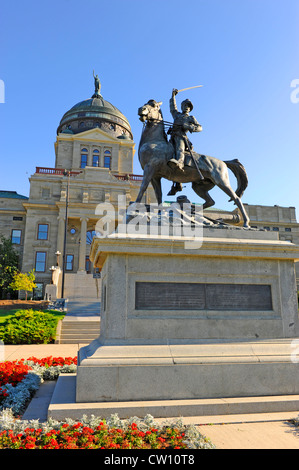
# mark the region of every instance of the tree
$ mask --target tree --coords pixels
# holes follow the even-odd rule
[[[12,282],[14,273],[18,270],[19,258],[18,254],[15,250],[12,244],[11,240],[7,239],[2,235],[0,235],[0,298],[4,298],[5,294],[7,294],[10,290],[10,283]]]
[[[10,285],[11,289],[19,291],[20,290],[25,290],[26,294],[26,302],[27,300],[27,296],[28,292],[32,292],[35,287],[36,288],[34,271],[30,271],[29,273],[25,273],[17,272],[14,273],[13,280]]]

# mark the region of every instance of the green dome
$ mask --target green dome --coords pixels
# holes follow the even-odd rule
[[[125,136],[130,139],[133,139],[130,125],[126,117],[122,114],[120,110],[103,98],[99,93],[88,99],[80,102],[76,104],[64,114],[60,122],[57,130],[57,134],[62,133],[69,133],[69,129],[75,134],[89,130],[93,128],[101,128],[106,132],[114,136],[114,137]]]

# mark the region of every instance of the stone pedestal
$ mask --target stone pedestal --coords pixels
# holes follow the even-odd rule
[[[295,338],[299,336],[298,309],[294,262],[299,259],[299,247],[287,242],[279,241],[276,233],[230,228],[205,228],[203,242],[196,247],[193,240],[171,237],[112,236],[93,240],[91,256],[95,266],[100,268],[102,273],[101,326],[100,338],[79,350],[74,407],[95,409],[102,416],[109,403],[123,403],[120,414],[127,417],[128,409],[124,403],[135,401],[142,407],[142,403],[160,404],[156,409],[159,416],[168,416],[166,401],[293,394],[299,394],[298,366],[292,355]],[[178,406],[176,415],[180,415]]]
[[[249,340],[277,338],[294,338],[299,335],[298,312],[295,277],[294,262],[299,256],[299,247],[278,240],[277,235],[269,232],[234,229],[205,229],[203,243],[199,248],[186,238],[164,237],[159,238],[113,235],[107,238],[94,240],[91,254],[94,264],[102,270],[101,331],[98,340],[80,350],[77,378],[77,401],[137,400],[202,397],[210,395],[215,385],[205,390],[196,383],[202,381],[200,352],[203,340]],[[218,386],[213,393],[221,397],[231,395],[227,388]],[[243,388],[234,391],[240,396],[247,391]],[[182,391],[175,385],[176,381],[182,382]],[[219,358],[219,350],[214,354]]]

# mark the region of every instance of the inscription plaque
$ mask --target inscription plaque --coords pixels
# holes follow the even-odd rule
[[[137,281],[135,288],[135,310],[236,310],[267,311],[272,310],[272,300],[271,285],[239,284],[188,283],[170,282],[145,282]]]

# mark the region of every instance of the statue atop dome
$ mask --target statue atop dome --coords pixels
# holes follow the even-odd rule
[[[93,70],[94,84],[95,88],[95,92],[92,98],[97,98],[101,96],[100,94],[101,84],[100,80],[97,74],[96,76]]]
[[[93,70],[94,86],[94,92],[93,96],[77,103],[65,112],[61,119],[57,130],[57,134],[63,132],[68,134],[70,129],[74,135],[91,129],[100,128],[105,132],[112,135],[117,138],[126,134],[129,139],[133,141],[133,137],[131,127],[127,119],[120,110],[108,101],[104,99],[101,93],[101,83],[99,78]]]

